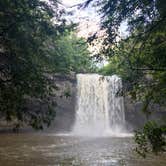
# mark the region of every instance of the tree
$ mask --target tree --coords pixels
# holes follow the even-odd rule
[[[133,99],[138,100],[143,102],[143,106],[142,110],[148,115],[151,111],[149,106],[154,103],[166,106],[166,53],[166,9],[166,2],[163,0],[150,0],[152,1],[144,0],[139,1],[137,0],[106,0],[101,1],[95,0],[89,0],[83,5],[86,6],[92,3],[100,7],[99,11],[101,15],[102,19],[101,28],[106,30],[107,36],[104,42],[105,47],[102,51],[103,54],[110,57],[110,61],[109,65],[104,68],[102,72],[108,74],[115,73],[123,77],[127,85],[125,89],[128,94],[129,92]],[[164,142],[160,148],[153,148],[159,145],[156,142],[156,137],[160,140],[161,135],[165,133],[165,129],[160,128],[161,134],[157,135],[154,131],[151,138],[146,140],[153,146],[152,151],[158,151],[163,150],[163,146],[165,146]],[[125,38],[120,36],[119,31],[120,25],[126,21],[128,28],[128,34]],[[146,130],[146,133],[144,129],[141,134],[145,135],[148,138],[149,136],[147,130],[152,131],[150,127]],[[137,143],[142,143],[138,141]]]
[[[53,93],[53,89],[57,89],[52,83],[50,76],[52,73],[61,72],[78,69],[79,70],[82,68],[80,64],[80,68],[76,66],[74,58],[78,58],[80,63],[83,63],[82,61],[87,61],[83,64],[84,68],[88,64],[87,55],[84,56],[79,54],[88,54],[85,44],[79,51],[76,42],[71,46],[70,41],[69,33],[73,28],[74,24],[66,24],[66,22],[63,18],[65,11],[60,9],[57,0],[42,1],[40,0],[1,0],[0,3],[0,114],[1,120],[13,121],[16,129],[20,127],[24,124],[29,125],[37,129],[42,129],[45,125],[49,126],[55,115],[55,109],[53,109],[56,103],[51,100]],[[69,48],[71,47],[71,55],[67,53]],[[34,110],[29,109],[29,105],[33,105]],[[77,53],[73,52],[75,48],[77,48]],[[77,42],[82,40],[76,39]],[[73,43],[74,40],[70,39]],[[84,53],[81,52],[85,49]],[[35,102],[35,105],[32,104]]]
[[[60,23],[60,26],[55,25],[51,20],[54,16],[58,20],[59,17],[58,14],[59,11],[57,1],[51,0],[49,4],[45,2],[37,0],[2,0],[0,3],[0,51],[1,56],[0,69],[0,110],[1,118],[4,118],[8,121],[16,121],[15,127],[18,128],[20,124],[25,123],[34,127],[35,128],[42,128],[44,123],[45,124],[49,125],[51,120],[54,115],[54,112],[49,105],[50,103],[47,98],[48,94],[47,87],[48,83],[48,79],[44,76],[43,72],[48,66],[48,59],[44,50],[45,42],[50,38],[53,40],[55,40],[60,32],[62,27],[62,23]],[[47,103],[47,111],[43,111],[38,110],[35,112],[27,111],[25,104],[29,98],[33,98],[32,97],[41,102]],[[57,12],[54,14],[54,10]]]
[[[76,36],[75,32],[71,32],[67,35],[64,35],[62,36],[57,40],[55,42],[56,47],[53,46],[52,49],[49,49],[50,54],[56,55],[54,60],[52,62],[55,67],[57,71],[65,73],[70,73],[70,71],[73,71],[77,73],[84,72],[91,72],[95,71],[95,64],[93,63],[93,59],[90,55],[90,53],[88,50],[88,46],[85,40]],[[58,62],[57,60],[58,58]]]

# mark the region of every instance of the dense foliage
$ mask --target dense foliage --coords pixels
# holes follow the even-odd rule
[[[66,12],[59,7],[57,0],[42,1],[40,0],[1,0],[0,3],[0,116],[1,120],[5,120],[14,122],[15,127],[18,128],[23,124],[29,125],[37,129],[42,129],[46,125],[50,125],[51,119],[52,121],[55,115],[55,109],[52,108],[56,104],[49,98],[54,94],[52,93],[56,87],[52,85],[52,81],[50,79],[50,74],[58,72],[63,72],[77,71],[88,68],[89,71],[90,65],[87,48],[86,44],[80,39],[74,38],[76,39],[71,38],[70,32],[73,28],[73,25],[67,25],[63,17]],[[82,42],[82,46],[78,46],[77,42]],[[77,60],[79,64],[74,64]]]
[[[146,157],[147,153],[155,152],[153,153],[157,154],[162,151],[165,151],[166,141],[164,135],[165,133],[166,135],[166,126],[162,125],[158,125],[156,122],[152,121],[146,123],[143,129],[143,131],[137,131],[135,135],[135,141],[137,144],[136,150],[138,154],[139,154],[143,157]]]
[[[90,55],[90,53],[88,50],[88,45],[85,40],[86,39],[80,38],[78,38],[75,33],[71,33],[68,35],[62,36],[55,42],[56,48],[50,49],[49,50],[53,55],[57,55],[54,60],[52,62],[55,67],[57,71],[61,72],[70,73],[70,71],[75,71],[73,72],[79,73],[90,72],[95,71],[95,65],[93,61],[93,59]],[[58,62],[57,60],[58,57]]]
[[[87,6],[91,3],[99,7],[99,13],[101,14],[102,20],[101,28],[106,30],[107,37],[105,38],[104,43],[105,47],[102,51],[103,54],[109,57],[109,64],[102,69],[102,73],[107,74],[112,74],[112,73],[120,75],[123,79],[126,85],[124,90],[134,99],[143,102],[143,106],[142,110],[146,113],[147,117],[151,112],[150,108],[151,104],[158,104],[166,107],[166,9],[166,2],[163,0],[107,0],[100,1],[96,0],[89,0],[83,5]],[[151,139],[146,139],[152,146],[152,151],[156,151],[157,147],[162,151],[164,144],[158,145],[157,138],[159,141],[163,133],[165,135],[165,127],[159,131],[161,131],[159,135],[154,132],[150,133],[153,135]],[[120,36],[119,30],[121,26],[124,22],[127,23],[128,30],[128,35],[124,37]],[[143,128],[142,134],[147,138],[149,138],[149,132],[152,131],[150,127],[145,126],[146,130]],[[140,145],[146,142],[142,139],[142,141],[136,141]],[[136,133],[136,138],[142,133]]]

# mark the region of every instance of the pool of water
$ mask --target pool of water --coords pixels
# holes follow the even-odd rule
[[[132,137],[123,137],[119,138],[111,137],[94,138],[81,137],[77,137],[66,135],[42,134],[27,134],[1,134],[0,139],[0,166],[71,166],[69,165],[78,166],[166,166],[165,155],[155,156],[151,155],[144,159],[138,156],[133,150],[135,146]]]

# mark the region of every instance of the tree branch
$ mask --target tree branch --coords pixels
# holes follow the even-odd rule
[[[151,71],[166,71],[166,68],[137,68],[131,67],[132,70],[138,70]]]

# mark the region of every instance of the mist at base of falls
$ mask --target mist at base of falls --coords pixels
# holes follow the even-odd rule
[[[76,118],[72,133],[73,135],[84,136],[127,136],[125,124],[124,101],[124,100],[121,94],[122,87],[122,83],[121,78],[115,75],[111,76],[104,76],[96,74],[77,74],[77,91],[76,114]]]

